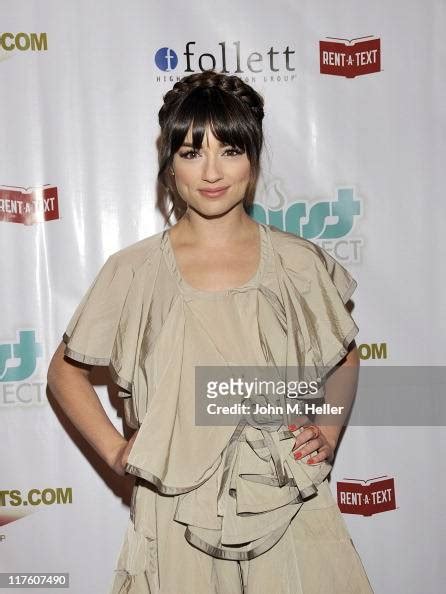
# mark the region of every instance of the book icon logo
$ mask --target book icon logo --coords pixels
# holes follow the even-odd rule
[[[367,480],[351,479],[347,478],[337,483],[337,502],[341,512],[345,513],[369,516],[379,513],[396,509],[395,486],[393,477],[382,476]]]
[[[324,40],[319,41],[320,67],[320,73],[323,74],[342,76],[349,78],[381,71],[381,56],[380,39],[373,36],[368,36],[349,40],[350,39],[333,38],[329,37]]]
[[[0,186],[0,221],[31,225],[35,223],[59,219],[58,194],[57,186],[47,184],[43,186],[27,188],[12,186]]]

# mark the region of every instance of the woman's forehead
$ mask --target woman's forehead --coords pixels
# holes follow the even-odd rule
[[[208,123],[205,128],[203,137],[202,144],[208,146],[211,144],[216,144],[222,146],[226,144],[217,139],[213,133],[210,125]],[[184,139],[183,144],[192,144],[193,140],[193,136],[192,132],[193,128],[193,125],[191,125]]]

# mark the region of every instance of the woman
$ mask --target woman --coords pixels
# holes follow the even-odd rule
[[[47,373],[50,388],[76,427],[118,474],[131,473],[137,477],[132,498],[129,524],[118,562],[111,593],[199,594],[204,593],[368,593],[373,592],[326,480],[342,426],[317,415],[313,424],[300,412],[290,423],[291,414],[256,415],[242,414],[234,425],[194,417],[201,400],[195,370],[201,368],[212,379],[215,369],[258,370],[277,381],[293,377],[318,382],[318,397],[324,389],[327,401],[344,404],[346,414],[354,394],[359,360],[353,339],[358,330],[345,305],[357,284],[328,253],[308,241],[265,224],[256,223],[248,214],[258,177],[262,140],[263,98],[239,78],[209,71],[182,78],[166,95],[160,112],[159,179],[168,191],[178,223],[116,253],[107,260],[73,316]],[[127,424],[137,430],[127,442],[107,417],[87,376],[92,365],[108,365],[124,399]],[[351,373],[340,381],[342,370]],[[86,365],[73,365],[70,359]]]

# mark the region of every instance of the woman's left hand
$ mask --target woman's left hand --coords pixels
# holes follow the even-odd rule
[[[325,460],[329,463],[333,462],[336,445],[328,439],[317,425],[304,425],[302,431],[297,434],[296,439],[295,446],[293,447],[294,457],[298,460],[309,454],[314,454],[312,453],[319,452],[307,460],[307,464],[319,463]],[[289,430],[294,432],[299,428],[295,425],[289,425]]]

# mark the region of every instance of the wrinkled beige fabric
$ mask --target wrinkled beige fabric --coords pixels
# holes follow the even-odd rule
[[[358,329],[345,306],[357,284],[342,266],[315,244],[266,224],[259,224],[261,253],[257,273],[242,286],[224,291],[200,291],[187,284],[180,274],[167,231],[160,232],[114,254],[107,260],[70,320],[64,336],[67,357],[95,365],[108,365],[124,399],[127,424],[140,430],[128,458],[127,471],[138,477],[132,500],[131,517],[118,562],[112,593],[186,594],[212,592],[222,594],[238,592],[368,593],[372,591],[326,479],[332,467],[327,463],[306,465],[308,456],[297,462],[292,453],[295,434],[288,430],[285,416],[281,426],[270,430],[241,421],[238,426],[202,426],[195,424],[195,367],[206,365],[229,366],[234,365],[267,366],[295,370],[307,380],[319,377],[343,358]]]

